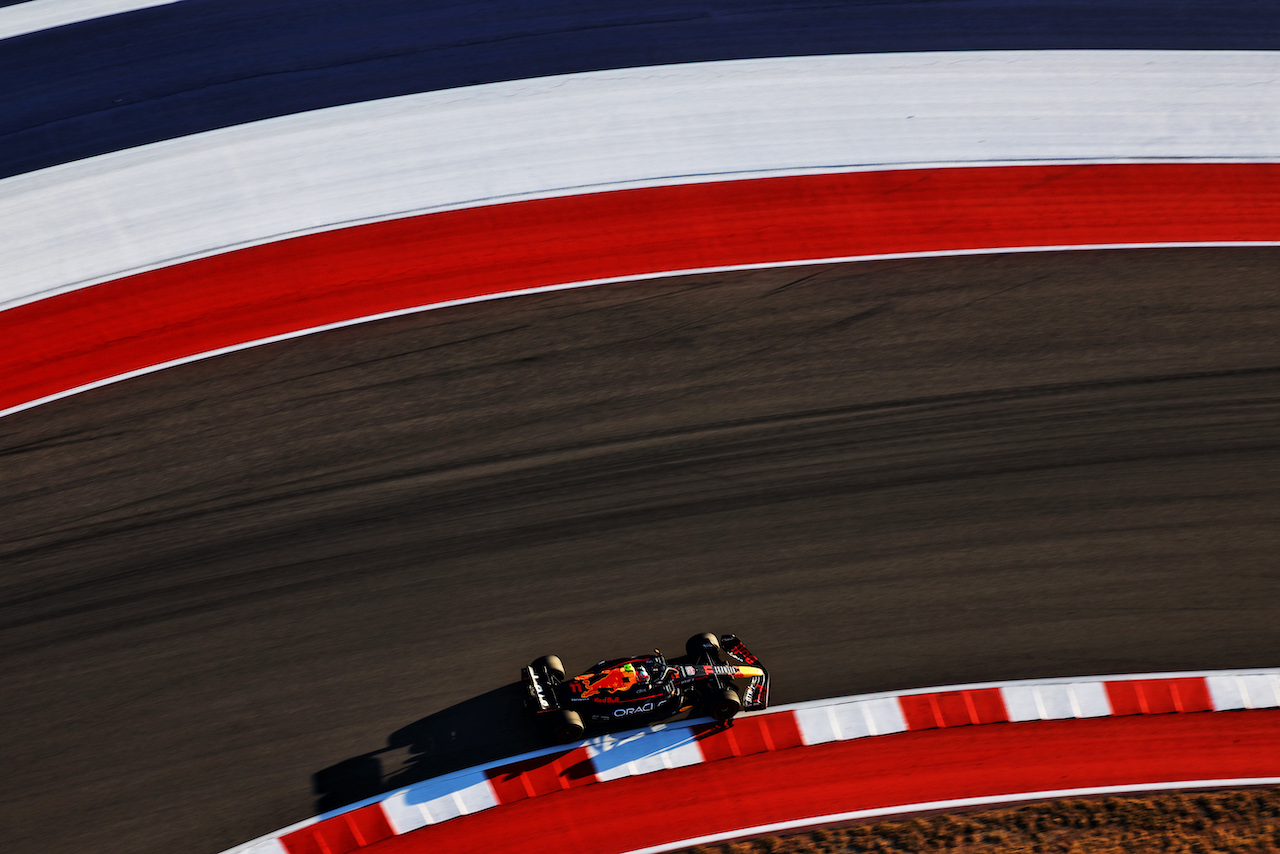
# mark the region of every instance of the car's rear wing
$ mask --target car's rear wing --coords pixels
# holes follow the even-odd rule
[[[736,635],[728,634],[720,637],[722,650],[743,664],[754,666],[761,666],[760,659],[752,653]]]
[[[766,708],[768,704],[769,686],[769,677],[768,672],[761,663],[760,659],[749,650],[741,640],[734,635],[730,634],[720,637],[722,651],[734,659],[745,665],[758,667],[763,671],[763,675],[754,677],[749,681],[743,696],[743,709],[747,711],[758,711]]]
[[[545,712],[561,708],[553,691],[540,674],[531,666],[526,666],[521,669],[521,677],[526,689],[530,706],[535,712]]]

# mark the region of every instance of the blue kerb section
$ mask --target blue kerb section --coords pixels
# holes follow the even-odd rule
[[[691,729],[680,725],[671,727],[620,734],[611,743],[603,738],[594,738],[588,743],[598,751],[591,760],[598,774],[621,767],[633,762],[649,759],[660,753],[682,745],[692,745],[696,740]]]
[[[468,85],[576,72],[698,61],[849,53],[1005,49],[1280,49],[1280,4],[1274,0],[871,0],[710,0],[706,2],[662,2],[658,0],[359,0],[184,0],[178,3],[90,20],[0,41],[0,178],[125,148],[237,124],[348,103]]]

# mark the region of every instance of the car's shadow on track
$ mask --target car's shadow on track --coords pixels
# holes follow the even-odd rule
[[[314,773],[312,780],[317,812],[325,812],[394,789],[464,768],[547,746],[546,737],[523,710],[524,688],[520,682],[513,682],[416,721],[390,734],[385,747],[343,761]]]

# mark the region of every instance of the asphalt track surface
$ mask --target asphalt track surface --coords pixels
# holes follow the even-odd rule
[[[713,275],[615,285],[459,306],[249,350],[100,389],[0,420],[3,588],[0,621],[6,851],[215,852],[313,813],[312,773],[380,749],[386,783],[485,759],[528,738],[519,726],[504,727],[516,667],[539,654],[557,651],[571,667],[660,645],[670,651],[697,630],[737,631],[775,673],[775,702],[989,679],[1275,665],[1280,569],[1280,249],[1071,252],[883,262]]]

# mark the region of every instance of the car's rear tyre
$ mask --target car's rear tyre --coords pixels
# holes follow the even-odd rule
[[[566,677],[566,672],[562,663],[558,656],[552,655],[548,655],[536,659],[531,665],[535,671],[541,670],[553,677],[556,681],[563,682]]]
[[[581,717],[577,712],[569,710],[559,710],[555,715],[551,729],[551,737],[558,743],[567,743],[580,740],[586,732]]]
[[[719,658],[721,647],[719,639],[715,634],[707,632],[692,636],[686,643],[686,653],[692,659],[697,659],[704,654],[709,654],[714,658]]]
[[[742,708],[741,697],[735,689],[731,687],[724,689],[714,697],[708,713],[714,720],[725,721],[732,719]]]

